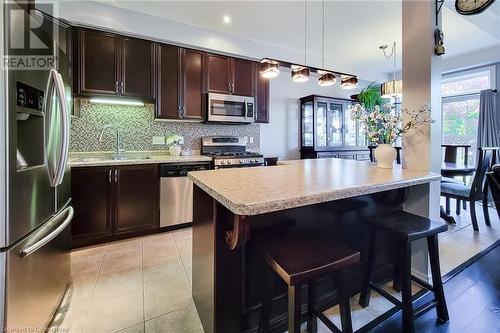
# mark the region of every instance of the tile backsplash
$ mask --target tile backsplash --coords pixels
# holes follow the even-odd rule
[[[152,136],[164,136],[174,133],[184,137],[183,148],[200,149],[200,138],[204,136],[221,135],[244,136],[253,137],[254,141],[248,144],[248,149],[259,150],[260,129],[258,124],[244,125],[231,125],[209,124],[190,122],[174,122],[154,121],[154,105],[136,106],[131,106],[96,104],[92,104],[85,100],[80,100],[80,117],[72,118],[70,151],[74,152],[95,151],[107,151],[115,149],[115,131],[109,130],[104,134],[102,142],[98,144],[98,136],[104,125],[112,124],[119,129],[122,141],[122,148],[129,151],[140,151],[163,150],[168,148],[164,145],[152,145]]]

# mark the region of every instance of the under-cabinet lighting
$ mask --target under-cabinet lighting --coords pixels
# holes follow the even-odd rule
[[[138,100],[122,99],[103,98],[99,97],[93,97],[95,98],[90,98],[89,102],[95,104],[106,104],[117,105],[136,106],[144,106],[144,102]]]

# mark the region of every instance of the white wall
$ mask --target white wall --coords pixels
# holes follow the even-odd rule
[[[261,151],[266,156],[277,156],[281,159],[296,159],[300,158],[300,138],[299,134],[300,118],[300,105],[299,98],[313,94],[335,97],[345,98],[349,98],[351,94],[357,93],[360,89],[348,90],[342,90],[339,83],[329,87],[320,87],[317,82],[317,78],[312,76],[309,81],[302,83],[293,83],[289,71],[282,71],[278,77],[271,79],[270,88],[270,124],[261,124],[260,132]]]

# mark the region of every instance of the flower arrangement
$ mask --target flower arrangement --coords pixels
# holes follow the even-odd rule
[[[352,111],[351,116],[353,120],[358,120],[365,131],[370,142],[374,144],[392,144],[405,133],[412,129],[416,128],[425,123],[429,123],[433,122],[430,116],[430,108],[425,105],[421,107],[417,110],[409,111],[405,109],[400,113],[395,113],[395,106],[390,103],[381,106],[377,105],[372,108],[368,109],[363,105],[359,104],[355,104]],[[406,114],[408,119],[403,124],[402,113]]]
[[[167,136],[166,136],[165,140],[165,144],[168,145],[174,144],[175,145],[179,145],[180,141],[184,138],[183,137],[177,134],[171,134]]]

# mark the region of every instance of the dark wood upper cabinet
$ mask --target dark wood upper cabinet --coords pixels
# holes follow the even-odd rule
[[[107,167],[91,167],[87,168],[72,168],[71,174],[72,202],[75,212],[71,230],[73,242],[80,242],[85,239],[95,239],[97,240],[111,236],[112,230],[111,195],[111,183],[110,181],[111,169]]]
[[[154,100],[154,86],[155,82],[154,71],[154,43],[149,41],[119,36],[114,34],[80,28],[77,30],[77,61],[74,93],[81,95],[107,95],[136,97],[149,101]]]
[[[115,224],[114,233],[117,234],[150,229],[159,227],[159,172],[156,164],[150,165],[141,165],[123,166],[116,169],[115,198],[114,213],[115,211]]]
[[[183,118],[192,119],[203,119],[204,112],[203,111],[204,107],[203,94],[203,53],[198,51],[190,50],[184,49],[186,50],[182,50],[182,69],[183,87],[182,91],[183,107]]]
[[[256,112],[255,123],[269,123],[269,102],[270,84],[269,79],[262,78],[258,70],[256,70],[256,92],[255,96]]]
[[[122,38],[122,53],[121,74],[120,91],[123,96],[137,97],[149,99],[154,99],[154,85],[155,81],[154,72],[154,43],[149,41],[132,38]]]
[[[211,54],[206,54],[205,58],[206,68],[206,86],[208,92],[221,93],[228,93],[228,94],[232,92],[232,69],[231,58],[224,56],[217,55]]]
[[[203,120],[203,53],[198,51],[190,50],[168,45],[158,45],[157,66],[158,86],[156,116],[159,119],[184,119]]]
[[[250,61],[218,55],[206,54],[205,58],[206,68],[205,75],[207,92],[230,94],[249,96],[254,96],[254,89],[255,83],[254,79],[255,63]]]
[[[181,50],[179,47],[161,44],[157,46],[157,93],[156,114],[156,118],[161,119],[178,119],[181,117],[180,88],[180,66]]]
[[[115,35],[91,30],[78,29],[78,48],[76,53],[78,58],[76,62],[78,64],[77,73],[78,78],[77,85],[74,90],[78,93],[93,94],[118,95],[119,76],[117,71],[119,62],[119,41]]]
[[[254,96],[254,90],[255,66],[254,62],[249,61],[240,59],[233,58],[231,59],[232,65],[232,93],[236,95],[249,96]]]

